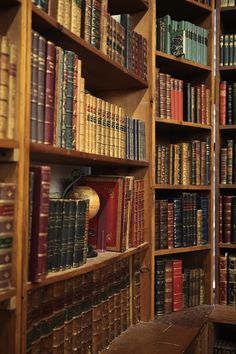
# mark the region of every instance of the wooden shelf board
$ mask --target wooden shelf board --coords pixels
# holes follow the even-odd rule
[[[16,289],[14,288],[10,288],[3,291],[0,291],[0,302],[7,300],[11,298],[16,295]]]
[[[19,148],[17,147],[19,146],[17,141],[16,140],[6,139],[0,139],[0,148],[11,149]]]
[[[220,125],[219,128],[221,130],[236,130],[236,124],[231,124],[233,125],[229,124],[231,125]]]
[[[214,305],[214,308],[210,316],[209,315],[209,320],[215,323],[230,324],[235,325],[236,323],[236,307],[220,305]]]
[[[219,69],[221,71],[235,71],[236,69],[236,65],[228,65],[226,66],[220,66]]]
[[[108,6],[108,13],[112,14],[112,15],[116,14],[129,13],[133,13],[141,11],[144,11],[148,9],[148,0],[131,0],[133,1],[127,0],[110,0]]]
[[[131,160],[93,154],[60,148],[49,145],[43,144],[32,143],[30,146],[30,155],[31,161],[38,162],[50,163],[55,164],[68,164],[66,165],[75,164],[80,164],[86,166],[92,166],[96,165],[99,166],[103,165],[116,166],[139,167],[148,167],[149,163],[145,161]]]
[[[103,253],[99,253],[97,257],[88,259],[86,264],[79,267],[60,272],[49,274],[41,283],[37,284],[27,283],[27,290],[39,288],[57,282],[66,280],[93,271],[123,259],[145,250],[149,248],[149,244],[146,242],[136,248],[131,248],[126,251],[122,253],[116,252],[111,252],[107,251]]]
[[[228,249],[236,249],[236,244],[226,243],[219,243],[218,246],[219,248]]]
[[[204,186],[186,185],[178,185],[160,184],[155,184],[153,188],[157,190],[167,189],[170,190],[200,190],[198,191],[204,190],[202,191],[207,190],[207,191],[211,190],[211,187],[209,186]]]
[[[222,189],[236,189],[236,184],[219,184],[219,188]]]
[[[155,252],[155,256],[161,256],[175,254],[182,253],[186,253],[200,251],[210,250],[212,248],[208,245],[203,245],[201,246],[182,247],[180,248],[166,249],[156,250]]]
[[[147,82],[141,79],[134,74],[130,72],[124,67],[118,64],[109,58],[99,50],[94,47],[61,25],[53,18],[32,4],[32,25],[34,30],[38,31],[48,39],[54,42],[56,45],[61,46],[65,49],[74,51],[82,61],[82,74],[86,79],[86,87],[92,89],[95,91],[101,91],[121,89],[144,89],[148,87]],[[96,65],[93,64],[96,60]]]
[[[174,77],[183,79],[195,76],[201,74],[207,74],[211,72],[211,67],[207,65],[203,65],[183,58],[179,58],[174,56],[175,55],[168,54],[158,50],[157,52],[156,50],[156,66],[165,72],[170,74],[175,75]]]
[[[207,16],[212,13],[212,9],[210,6],[202,4],[196,1],[192,0],[180,0],[176,1],[172,0],[173,1],[168,2],[165,0],[158,0],[157,5],[157,11],[158,17],[161,17],[167,14],[171,15],[173,17],[177,20],[182,20],[183,18],[186,20],[193,20],[203,16]]]
[[[156,122],[159,124],[168,125],[176,127],[177,126],[189,128],[198,129],[205,129],[210,130],[213,128],[210,126],[205,124],[201,124],[189,122],[183,121],[177,121],[172,119],[160,118],[156,118]]]
[[[220,11],[221,13],[228,12],[236,11],[236,6],[227,6],[225,7],[220,7]]]

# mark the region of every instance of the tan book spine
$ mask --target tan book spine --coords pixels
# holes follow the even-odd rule
[[[6,138],[7,134],[7,126],[8,108],[8,104],[9,82],[9,44],[8,39],[4,36],[0,38],[0,138]]]
[[[101,110],[102,117],[101,124],[101,155],[105,155],[105,134],[106,118],[106,103],[103,99],[102,101]]]
[[[182,184],[184,185],[188,185],[189,183],[189,144],[187,143],[183,143],[181,144],[182,146],[182,168],[181,166],[182,174]]]
[[[73,112],[72,131],[72,148],[73,150],[76,149],[77,128],[78,109],[78,87],[77,88],[78,82],[78,58],[75,54],[74,61],[74,74],[73,97]]]
[[[65,6],[64,11],[64,25],[63,23],[64,27],[65,27],[70,30],[71,28],[71,0],[64,0],[65,5],[63,6]]]
[[[80,131],[80,119],[81,101],[81,75],[82,65],[81,60],[77,59],[77,82],[76,87],[77,85],[77,91],[76,96],[77,94],[77,101],[76,99],[77,106],[76,110],[77,114],[76,121],[76,129],[75,146],[76,150],[79,150]]]
[[[115,155],[115,106],[116,105],[112,104],[110,106],[110,130],[109,139],[109,143],[110,149],[109,147],[110,155],[110,156],[114,157]]]
[[[108,156],[110,155],[110,132],[111,114],[111,106],[109,102],[105,102],[106,119],[105,128],[104,136],[105,142],[105,155]]]
[[[101,18],[101,22],[100,24],[101,28],[100,33],[101,31],[101,37],[100,37],[101,42],[100,47],[102,52],[106,54],[107,46],[107,16],[108,4],[108,0],[102,0]]]
[[[90,152],[89,149],[90,130],[90,99],[91,95],[87,93],[86,95],[85,93],[85,152],[89,153]]]
[[[8,95],[9,99],[8,114],[7,135],[9,139],[13,139],[15,135],[16,113],[16,94],[17,72],[17,49],[16,45],[12,44],[10,46],[9,68],[9,88]]]
[[[206,89],[206,123],[207,125],[211,125],[211,94],[210,89]]]
[[[99,98],[97,98],[96,101],[96,114],[97,118],[96,133],[96,149],[95,153],[101,155],[101,137],[102,119],[102,100]]]
[[[56,17],[57,20],[60,24],[64,25],[64,21],[65,7],[65,1],[63,0],[57,0]]]
[[[85,90],[85,79],[81,77],[81,83],[80,88],[81,86],[80,93],[80,104],[79,125],[79,139],[78,143],[79,147],[79,151],[85,151],[85,142],[86,126],[85,128],[86,122],[85,116],[86,114],[86,104],[85,99],[86,101]]]
[[[77,0],[72,0],[71,5],[71,21],[70,28],[73,33],[80,37],[81,33],[81,8],[79,5]]]
[[[201,245],[202,237],[202,210],[200,209],[198,210],[197,211],[197,245]]]
[[[96,114],[97,108],[97,98],[94,96],[92,96],[92,104],[91,111],[92,109],[91,120],[91,151],[94,155],[96,152],[96,134],[97,118]]]

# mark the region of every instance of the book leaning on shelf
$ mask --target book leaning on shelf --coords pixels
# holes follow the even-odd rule
[[[40,348],[40,352],[50,353],[51,351],[64,352],[70,352],[97,353],[109,344],[114,338],[118,336],[129,327],[140,320],[140,269],[141,265],[139,255],[135,255],[135,282],[131,288],[130,278],[129,259],[127,258],[82,275],[63,281],[57,282],[41,288],[28,291],[27,330],[27,353],[31,353]]]
[[[14,139],[16,134],[16,99],[17,71],[17,46],[10,40],[5,36],[0,36],[0,108],[0,139]]]
[[[220,304],[225,305],[229,305],[235,307],[236,305],[236,284],[235,280],[236,274],[236,258],[235,254],[231,254],[225,253],[226,254],[220,256],[219,258],[220,270],[220,294],[219,292],[220,300]]]
[[[82,63],[74,52],[63,50],[34,31],[32,33],[32,47],[31,68],[32,72],[31,87],[31,116],[30,120],[31,128],[31,141],[84,152],[114,157],[141,160],[146,160],[145,141],[145,124],[143,121],[134,119],[130,117],[126,118],[123,107],[105,101],[90,94],[85,88],[85,81],[81,74],[81,69]]]
[[[168,54],[171,54],[177,57],[181,57],[204,65],[208,65],[208,30],[187,21],[178,21],[171,19],[171,15],[167,15],[157,20],[157,49]]]
[[[187,247],[197,245],[204,245],[208,243],[208,206],[209,202],[207,197],[200,196],[196,193],[182,193],[181,197],[179,198],[170,197],[165,199],[159,199],[155,201],[155,246],[156,250],[163,249],[169,249],[181,247]]]
[[[185,308],[196,306],[204,304],[205,294],[205,272],[203,268],[199,267],[183,267],[183,260],[179,259],[167,259],[167,260],[156,258],[155,261],[155,315],[161,315],[173,312],[178,312]]]
[[[11,276],[13,271],[12,266],[13,247],[14,239],[15,225],[14,218],[16,198],[16,183],[5,183],[1,182],[0,185],[0,291],[11,287]]]
[[[210,90],[205,84],[197,85],[193,85],[189,82],[173,78],[171,75],[162,73],[156,68],[156,116],[159,118],[164,118],[179,121],[183,121],[201,124],[211,125],[211,113]]]

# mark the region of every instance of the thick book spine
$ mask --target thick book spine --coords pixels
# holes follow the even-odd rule
[[[174,312],[183,310],[182,309],[182,291],[183,293],[182,284],[182,260],[173,260],[173,310]]]
[[[227,84],[227,107],[226,124],[227,124],[231,125],[233,121],[233,109],[232,104],[233,106],[232,88],[232,84]]]
[[[236,196],[232,196],[232,200],[231,221],[231,243],[236,244]]]
[[[90,43],[98,49],[100,49],[100,45],[101,25],[101,18],[102,4],[102,0],[92,0],[92,5],[91,3],[92,8],[91,15],[91,39]]]
[[[45,67],[46,59],[46,39],[40,35],[39,34],[38,49],[38,91],[37,112],[37,142],[40,143],[44,143],[44,126],[45,114],[44,116],[45,110],[45,81],[46,65]]]
[[[223,184],[227,184],[227,148],[221,148],[220,151],[220,183]]]
[[[1,37],[0,38],[0,107],[1,105],[0,114],[0,138],[6,138],[7,136],[7,120],[8,116],[9,98],[9,58],[10,54],[9,50],[9,42],[7,38],[8,37],[3,36]]]
[[[228,260],[228,305],[235,307],[236,289],[236,283],[235,279],[236,271],[236,256],[232,255],[229,255]]]
[[[222,81],[220,84],[220,109],[219,124],[221,125],[225,125],[226,123],[226,101],[227,83],[226,81]]]
[[[53,144],[54,118],[54,107],[55,85],[55,45],[51,42],[47,42],[46,66],[45,92],[45,109],[44,132],[44,143],[47,144]]]
[[[219,263],[220,261],[220,304],[223,305],[227,305],[227,286],[228,282],[227,280],[228,266],[227,268],[228,256],[226,255],[224,256],[220,256]]]
[[[172,261],[166,261],[165,264],[165,313],[170,313],[172,312],[173,304],[173,276],[172,271],[173,273],[172,266]]]
[[[224,227],[223,242],[226,243],[230,243],[231,241],[231,220],[232,215],[231,211],[232,207],[232,196],[228,196],[224,195],[223,198],[223,221]]]
[[[29,170],[34,172],[34,180],[33,203],[32,223],[31,238],[31,248],[30,252],[29,273],[29,280],[33,282],[40,282],[44,277],[46,275],[47,269],[46,259],[47,255],[47,243],[48,223],[49,201],[49,191],[51,175],[51,170],[49,166],[31,166]]]
[[[14,44],[10,43],[9,64],[9,87],[8,96],[9,104],[8,108],[7,129],[7,137],[12,140],[15,136],[16,132],[15,125],[16,127],[16,92],[17,86],[16,88],[17,82],[17,46]]]
[[[31,99],[30,104],[31,102],[30,110],[31,108],[30,117],[30,138],[31,142],[37,142],[37,122],[38,112],[37,108],[38,100],[38,51],[39,35],[36,31],[32,31],[32,40],[31,61]]]
[[[156,259],[155,262],[155,313],[156,315],[160,315],[164,314],[165,308],[165,262],[164,260]]]
[[[219,198],[219,241],[220,243],[223,242],[223,198],[222,194]]]

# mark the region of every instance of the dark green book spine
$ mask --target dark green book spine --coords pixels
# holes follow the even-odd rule
[[[54,241],[53,256],[53,260],[52,271],[55,272],[60,270],[61,254],[62,233],[62,227],[63,207],[63,201],[62,199],[58,199],[56,203],[55,218],[55,226]]]
[[[164,314],[164,310],[165,292],[165,264],[164,260],[156,259],[155,262],[155,313],[156,315],[160,315]]]
[[[229,65],[229,35],[225,35],[224,38],[224,64],[222,64],[226,66]]]
[[[56,225],[56,214],[57,204],[57,200],[49,200],[49,209],[48,228],[48,239],[47,258],[47,269],[48,273],[52,272],[53,270],[54,250],[55,244],[54,246],[55,241]]]
[[[70,200],[69,205],[69,217],[68,226],[67,243],[67,247],[66,264],[66,268],[70,269],[73,265],[74,244],[75,237],[75,233],[76,213],[76,207],[77,209],[76,201],[72,200]]]
[[[98,49],[100,49],[100,30],[101,14],[101,10],[102,4],[101,0],[92,0],[91,22],[91,44]]]
[[[67,261],[67,256],[68,240],[69,222],[70,202],[69,200],[63,200],[63,211],[62,228],[61,243],[61,247],[60,252],[61,250],[60,265],[60,270],[64,270],[66,269]]]
[[[231,65],[231,67],[234,63],[234,56],[233,58],[234,52],[234,37],[231,33],[231,35],[229,35],[229,65]]]
[[[222,34],[220,37],[220,66],[223,66],[224,64],[224,37]]]

